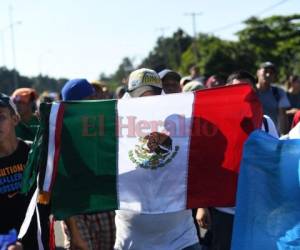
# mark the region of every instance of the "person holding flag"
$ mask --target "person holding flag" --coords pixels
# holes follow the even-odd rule
[[[71,249],[90,250],[95,250],[100,249],[105,250],[109,250],[113,248],[114,241],[115,237],[115,227],[113,219],[114,215],[113,211],[104,211],[104,212],[85,214],[79,214],[72,216],[65,220],[70,233],[70,245]],[[62,100],[65,101],[88,100],[95,100],[100,98],[97,95],[95,87],[86,80],[84,79],[72,79],[65,84],[61,92]],[[69,245],[68,239],[67,241],[67,245]]]
[[[133,249],[139,250],[140,249],[146,250],[173,249],[195,250],[199,250],[202,248],[199,244],[196,229],[194,224],[191,210],[184,210],[177,212],[158,214],[143,214],[135,212],[122,210],[117,210],[115,219],[116,227],[116,241],[114,249],[118,250]],[[128,91],[123,98],[134,98],[158,95],[162,94],[162,84],[159,75],[153,70],[143,68],[132,72],[129,77]]]
[[[20,193],[21,184],[24,170],[30,148],[29,145],[22,140],[16,137],[15,129],[20,119],[16,107],[10,97],[0,92],[0,205],[0,235],[7,235],[10,230],[14,229],[18,232],[24,219],[27,208],[30,201],[30,195],[26,196]],[[33,250],[38,249],[36,225],[36,220],[33,220],[26,235],[21,239],[24,249],[28,249]],[[16,243],[17,245],[9,247],[9,249],[20,249],[20,244],[15,242],[16,238],[12,241],[12,237],[6,237],[3,244],[12,244]]]

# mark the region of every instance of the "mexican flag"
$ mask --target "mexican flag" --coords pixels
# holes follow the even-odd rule
[[[29,191],[25,183],[32,183],[37,173],[39,177],[40,197],[44,201],[50,198],[54,215],[59,219],[78,214],[120,209],[152,214],[173,212],[189,208],[213,206],[234,206],[237,180],[243,144],[251,132],[262,125],[262,109],[256,95],[247,84],[238,85],[185,93],[117,100],[63,102],[50,104],[41,104],[41,124],[31,152],[24,180],[23,191]]]

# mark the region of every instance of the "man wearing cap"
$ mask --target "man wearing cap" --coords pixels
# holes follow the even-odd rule
[[[260,65],[260,67],[257,72],[258,83],[257,83],[258,95],[263,107],[264,114],[268,115],[274,122],[277,128],[281,134],[286,134],[288,131],[288,121],[286,113],[286,109],[290,107],[290,103],[284,90],[274,84],[273,83],[275,79],[276,75],[276,68],[274,64],[270,62],[265,62]]]
[[[30,147],[22,140],[16,137],[15,128],[19,121],[19,115],[15,105],[9,97],[2,93],[0,93],[0,205],[0,234],[7,234],[12,229],[19,230],[24,219],[30,201],[31,195],[25,196],[20,193],[22,178]],[[36,216],[34,216],[28,231],[22,240],[23,245],[25,250],[28,249],[33,250],[38,249],[36,234],[37,235],[36,221],[35,220]]]
[[[200,82],[196,81],[192,80],[194,81],[191,81],[184,85],[183,89],[182,87],[182,92],[187,92],[199,90],[204,89],[204,87]]]
[[[119,250],[131,249],[134,250],[149,250],[174,249],[197,250],[201,249],[198,240],[195,226],[193,222],[192,214],[191,210],[185,210],[177,212],[158,214],[141,214],[136,212],[121,210],[117,210],[115,219],[116,227],[116,241],[114,249]],[[159,75],[153,70],[143,68],[132,72],[129,77],[128,87],[128,91],[123,98],[134,98],[158,95],[162,94],[162,85]]]
[[[12,98],[17,107],[17,109],[20,115],[21,120],[20,121],[16,128],[16,133],[17,137],[21,138],[24,140],[33,141],[35,137],[37,130],[39,126],[39,122],[37,116],[34,114],[36,107],[37,94],[35,90],[31,88],[19,88],[14,91],[12,95]]]
[[[96,250],[100,249],[105,250],[110,250],[113,248],[115,236],[115,226],[113,222],[114,218],[114,212],[109,211],[105,212],[90,214],[72,216],[65,221],[70,231],[71,241],[71,249],[90,250]],[[67,82],[64,86],[61,92],[62,99],[63,101],[80,100],[91,100],[98,99],[96,91],[94,87],[85,79],[74,79]]]
[[[165,69],[160,72],[159,71],[159,76],[162,82],[162,87],[164,91],[166,94],[177,93],[181,92],[180,82],[181,78],[181,76],[176,72],[169,69]]]

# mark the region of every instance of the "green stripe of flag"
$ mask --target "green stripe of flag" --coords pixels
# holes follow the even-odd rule
[[[116,114],[116,101],[110,100],[97,105],[93,102],[73,102],[72,104],[64,103],[65,107],[63,124],[61,136],[61,143],[59,165],[52,196],[52,209],[57,218],[67,217],[72,214],[97,212],[92,209],[101,207],[101,208],[109,210],[117,209],[116,171],[117,159]],[[81,197],[80,203],[75,197]]]
[[[38,171],[39,175],[40,187],[41,187],[44,180],[45,174],[45,167],[47,162],[48,148],[48,143],[49,121],[49,117],[51,108],[51,104],[42,103],[39,108],[40,114],[40,125],[34,142],[31,148],[25,170],[24,171],[22,181],[22,188],[21,193],[28,193],[36,183],[37,175]]]

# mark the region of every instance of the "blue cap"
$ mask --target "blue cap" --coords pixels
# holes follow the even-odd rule
[[[61,92],[62,97],[63,101],[74,100],[81,100],[95,93],[95,91],[92,85],[85,79],[71,79],[73,80],[69,80],[64,86]]]

